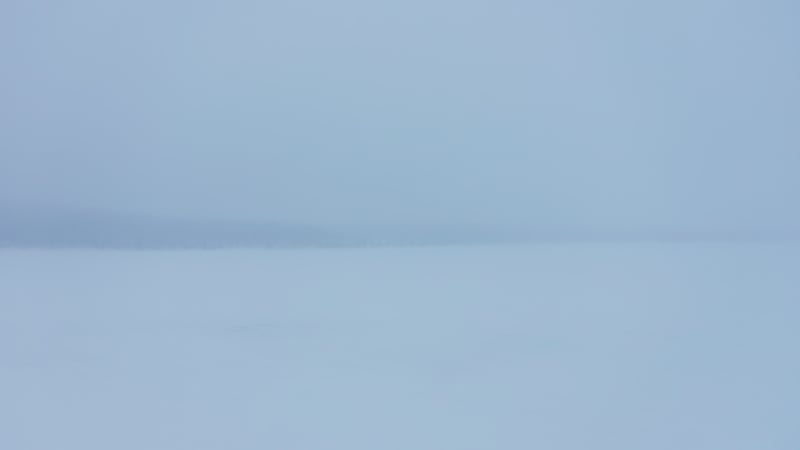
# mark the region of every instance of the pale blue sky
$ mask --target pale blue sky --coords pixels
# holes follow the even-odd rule
[[[359,0],[256,1],[160,0],[11,0],[0,3],[0,196],[6,199],[87,206],[170,215],[272,219],[318,223],[474,223],[500,225],[763,227],[800,227],[796,204],[800,187],[800,6],[789,0],[685,0],[653,2],[626,0],[493,1],[417,0],[382,2]]]

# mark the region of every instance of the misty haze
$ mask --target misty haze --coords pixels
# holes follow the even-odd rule
[[[0,4],[0,446],[9,450],[533,450],[798,450],[800,406],[800,212],[795,204],[800,194],[800,3],[783,0],[570,1],[448,0],[371,1],[8,0]]]

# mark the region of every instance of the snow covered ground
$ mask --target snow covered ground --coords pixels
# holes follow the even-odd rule
[[[796,450],[800,448],[800,246],[793,244],[628,244],[624,245],[578,244],[410,249],[144,252],[62,251],[0,251],[0,450],[411,450]]]

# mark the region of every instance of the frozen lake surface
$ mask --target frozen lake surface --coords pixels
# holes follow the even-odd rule
[[[0,251],[0,448],[11,450],[754,450],[800,450],[800,246],[793,244],[578,244],[410,249],[144,252],[66,251]]]

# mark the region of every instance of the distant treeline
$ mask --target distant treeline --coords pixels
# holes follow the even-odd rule
[[[316,227],[307,225],[214,220],[177,220],[93,211],[60,209],[0,208],[0,248],[91,248],[164,249],[321,247],[345,247],[403,245],[433,245],[490,242],[507,239],[499,233],[477,228],[435,227]]]
[[[37,247],[148,248],[186,248],[248,246],[281,246],[314,245],[329,242],[335,238],[326,233],[306,227],[237,223],[161,220],[108,215],[61,215],[47,214],[34,217],[4,216],[0,222],[0,245],[7,247]]]
[[[565,228],[515,230],[472,226],[438,226],[326,227],[291,224],[214,220],[178,220],[86,210],[58,208],[25,208],[0,206],[0,248],[98,248],[121,249],[187,249],[242,248],[339,247],[362,247],[543,242],[563,243],[570,242],[659,242],[772,241],[797,240],[799,233],[773,230],[759,231],[684,230],[668,229],[619,229],[609,230]]]

